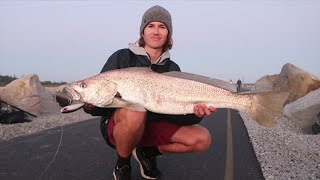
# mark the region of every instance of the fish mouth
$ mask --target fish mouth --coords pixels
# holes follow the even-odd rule
[[[70,97],[72,97],[73,100],[77,101],[81,100],[81,96],[79,92],[78,92],[74,89],[69,87],[65,87],[64,90]]]

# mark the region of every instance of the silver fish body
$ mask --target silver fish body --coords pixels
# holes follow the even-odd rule
[[[272,126],[274,123],[274,118],[282,115],[282,108],[283,104],[286,99],[286,95],[282,93],[277,93],[239,94],[232,92],[217,86],[213,83],[210,83],[210,78],[205,78],[201,76],[178,72],[160,74],[152,71],[148,68],[128,68],[124,69],[114,70],[99,74],[90,78],[70,84],[66,89],[68,93],[72,96],[74,100],[79,100],[83,102],[92,104],[101,107],[129,107],[138,110],[147,110],[158,113],[169,114],[187,114],[194,113],[193,106],[198,103],[202,103],[217,108],[230,108],[245,112],[262,124],[266,126]]]

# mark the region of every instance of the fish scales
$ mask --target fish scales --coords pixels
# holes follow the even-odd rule
[[[110,74],[109,78],[118,85],[118,91],[124,100],[137,103],[144,106],[147,109],[151,111],[156,111],[160,113],[171,114],[182,114],[193,113],[193,106],[197,103],[202,103],[218,108],[226,108],[239,109],[243,110],[249,107],[251,103],[249,98],[242,97],[250,95],[238,95],[217,87],[212,86],[199,82],[178,78],[166,76],[160,76],[156,73],[140,71],[124,71],[120,76],[118,73]]]
[[[161,74],[154,72],[148,68],[127,68],[125,69],[114,70],[99,74],[84,80],[73,83],[66,87],[66,90],[74,100],[79,100],[83,102],[92,104],[101,107],[125,107],[140,111],[147,110],[158,113],[171,114],[185,114],[194,113],[193,107],[197,103],[203,103],[208,106],[212,106],[216,108],[229,108],[248,113],[254,119],[260,124],[267,126],[274,126],[276,117],[282,116],[282,108],[288,94],[285,92],[276,92],[248,94],[237,94],[219,87],[211,84],[207,79],[208,82],[191,80],[182,76],[189,76],[187,74],[176,72],[180,77],[175,77],[169,74]],[[193,79],[197,79],[197,75],[193,75]],[[198,79],[205,79],[203,76]]]

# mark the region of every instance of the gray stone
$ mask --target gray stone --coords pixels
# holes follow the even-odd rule
[[[45,88],[41,84],[37,75],[29,75],[16,80],[12,82],[6,86],[1,89],[0,97],[3,101],[19,108],[25,111],[35,115],[40,115],[45,113],[58,112],[60,108],[58,103],[55,100],[53,95]]]
[[[288,98],[286,104],[290,103],[302,97],[308,93],[317,89],[320,88],[320,79],[313,75],[289,63],[284,65],[282,69],[278,79],[275,81],[274,88],[275,91],[287,91],[290,93]]]
[[[303,129],[310,130],[312,125],[318,120],[318,116],[320,111],[320,89],[317,89],[317,90],[309,92],[308,94],[303,97],[302,97],[291,103],[286,105],[284,108],[284,113],[286,117],[287,117],[296,124]]]
[[[302,97],[308,93],[317,89],[320,88],[320,79],[317,77],[293,65],[294,64],[286,63],[282,68],[281,72],[277,75],[265,76],[258,80],[255,85],[251,90],[255,92],[270,91],[285,91],[289,92],[288,100],[284,104],[288,104]]]
[[[251,88],[251,91],[256,92],[266,92],[273,91],[274,89],[274,84],[275,80],[280,76],[278,75],[267,75],[265,76],[264,76],[257,81],[256,81],[255,85]]]

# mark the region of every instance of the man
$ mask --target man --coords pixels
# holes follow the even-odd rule
[[[238,79],[237,84],[237,92],[240,92],[240,90],[242,83],[240,79]]]
[[[204,115],[209,115],[216,109],[202,104],[196,104],[194,107],[194,114],[182,115],[167,115],[148,112],[140,112],[124,108],[112,109],[106,109],[100,108],[87,104],[84,108],[85,111],[93,115],[101,115],[101,132],[107,143],[117,151],[118,159],[113,174],[115,180],[122,179],[131,179],[131,154],[136,159],[140,166],[141,175],[145,178],[150,179],[155,179],[159,178],[161,174],[157,167],[156,160],[156,156],[166,153],[181,153],[205,151],[209,146],[211,142],[211,138],[208,130],[198,125]],[[179,66],[171,60],[169,51],[172,46],[172,21],[170,13],[161,6],[153,6],[144,13],[140,28],[140,38],[137,44],[129,44],[129,48],[119,50],[110,56],[103,68],[101,72],[130,67],[149,67],[154,71],[160,73],[171,71],[180,71]]]

